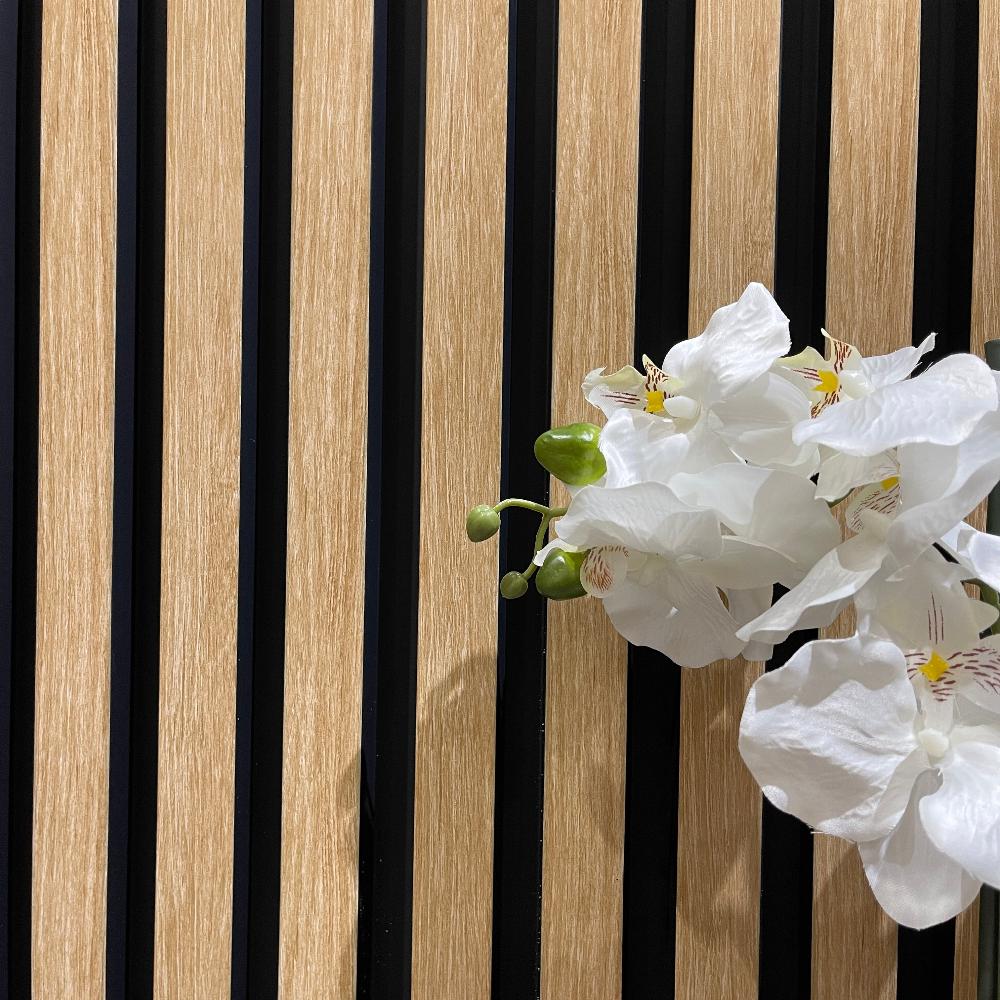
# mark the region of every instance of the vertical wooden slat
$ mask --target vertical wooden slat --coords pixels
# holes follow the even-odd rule
[[[983,346],[987,340],[1000,338],[1000,283],[997,263],[1000,258],[1000,112],[1000,0],[980,0],[979,41],[979,85],[973,272],[973,295],[971,341],[972,350],[982,356]]]
[[[761,800],[758,789],[741,761],[737,748],[738,728],[747,689],[760,673],[760,665],[735,659],[682,674],[681,771],[679,801],[676,996],[685,1000],[707,997],[734,998],[756,995],[758,968]],[[773,270],[777,140],[778,76],[781,4],[779,0],[755,0],[739,4],[699,4],[697,8],[693,133],[692,227],[689,333],[699,334],[715,308],[736,299],[751,280],[771,285]]]
[[[579,391],[582,377],[597,364],[614,368],[632,362],[635,272],[641,3],[636,0],[607,4],[571,0],[560,4],[559,25],[552,425],[595,418]],[[622,895],[625,775],[626,644],[614,631],[597,601],[583,599],[562,604],[550,602],[548,619],[541,971],[541,992],[544,998],[609,998],[621,993]]]
[[[1000,254],[1000,121],[997,114],[1000,98],[1000,0],[979,0],[979,42],[977,140],[972,303],[970,351],[983,357],[985,341],[1000,338],[1000,283],[997,271],[997,261]],[[978,900],[956,919],[954,1000],[976,1000],[978,970],[979,905]],[[981,530],[986,526],[986,506],[984,502],[968,520]]]
[[[873,4],[860,0],[841,0],[836,6],[835,20],[829,200],[827,327],[832,335],[852,342],[866,355],[881,354],[909,344],[911,332],[916,174],[916,140],[920,5],[902,0]],[[896,927],[874,901],[855,846],[826,836],[816,836],[814,856],[813,958],[813,1000],[838,1000],[850,996],[889,1000],[895,996]],[[844,618],[826,632],[830,637],[853,632],[853,622]]]
[[[367,405],[368,295],[371,107],[372,5],[344,8],[312,0],[296,4],[293,98],[292,223],[289,449],[280,964],[281,997],[354,996],[356,953],[360,720],[361,711],[365,469]]]
[[[424,299],[417,694],[414,793],[412,996],[421,1000],[457,1000],[488,995],[490,984],[496,649],[496,563],[469,560],[463,526],[464,510],[497,494],[499,483],[508,4],[502,0],[429,0],[427,7],[426,121],[424,238]]]
[[[106,0],[85,4],[52,0],[44,5],[40,190],[39,459],[33,852],[33,994],[38,997],[99,997],[104,988],[107,821],[114,364],[116,41],[116,5]]]
[[[165,250],[159,752],[154,977],[157,997],[226,996],[230,986],[239,481],[244,114],[245,5],[172,0],[167,13],[166,243]]]

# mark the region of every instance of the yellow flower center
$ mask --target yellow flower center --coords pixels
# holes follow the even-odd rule
[[[931,655],[927,662],[918,669],[932,682],[936,682],[947,672],[950,667],[949,663],[935,651],[932,651]]]
[[[883,491],[889,491],[897,485],[899,481],[899,476],[890,476],[880,482],[880,486]]]
[[[646,393],[647,403],[644,411],[651,413],[657,413],[664,410],[664,405],[665,393],[662,391],[648,391]]]
[[[817,372],[818,384],[814,390],[825,394],[831,394],[837,392],[840,386],[839,378],[836,372],[832,370],[820,370]]]

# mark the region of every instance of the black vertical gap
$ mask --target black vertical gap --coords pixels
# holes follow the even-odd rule
[[[3,9],[3,37],[0,43],[0,138],[3,160],[0,169],[0,249],[0,380],[0,644],[0,765],[0,819],[5,857],[1,858],[3,954],[0,963],[0,997],[29,997],[31,986],[31,919],[35,616],[36,578],[39,267],[39,184],[41,71],[41,3],[8,2]]]
[[[357,991],[358,997],[390,1000],[410,994],[411,962],[413,806],[419,535],[422,322],[426,0],[375,0],[373,83],[369,377],[369,399],[366,548]]]
[[[558,0],[512,0],[509,11],[504,331],[501,496],[524,496],[546,502],[549,476],[531,457],[534,439],[549,423],[555,202],[555,152],[558,20]],[[545,696],[546,607],[533,587],[521,600],[499,602],[493,899],[492,995],[496,998],[538,996],[540,959]],[[500,573],[525,567],[530,557],[530,536],[520,521],[511,532],[505,520],[500,533]]]
[[[774,289],[777,302],[789,318],[794,352],[810,344],[823,351],[821,332],[825,314],[827,226],[834,0],[785,0],[782,5],[780,64]],[[812,886],[813,850],[811,830],[764,799],[762,817],[759,996],[781,1000],[809,996],[811,972]],[[816,633],[798,633],[776,648],[767,669],[777,669]]]
[[[969,350],[970,342],[978,89],[978,0],[956,0],[950,4],[924,1],[921,5],[920,67],[912,332],[915,345],[932,331],[937,334],[935,351],[927,360]]]
[[[232,994],[234,999],[276,997],[278,986],[284,672],[289,360],[292,133],[293,1],[250,0],[247,6],[247,45],[244,204],[244,266],[240,540],[233,913]]]
[[[132,655],[132,579],[135,382],[137,205],[138,201],[138,98],[140,0],[120,0],[118,7],[117,184],[114,466],[112,573],[108,844],[107,869],[106,995],[110,1000],[127,997],[129,796],[128,792]]]
[[[115,410],[108,872],[106,994],[109,998],[153,996],[159,636],[166,96],[166,0],[122,0],[118,10],[118,133]]]
[[[932,359],[970,349],[978,91],[978,43],[979,3],[975,0],[941,3],[924,0],[921,4],[920,66],[912,333],[915,344],[933,330],[938,335]],[[900,926],[897,938],[897,997],[901,1000],[913,998],[952,998],[956,922],[952,920],[920,932]]]
[[[789,318],[794,352],[811,345],[822,351],[824,346],[820,330],[824,323],[827,268],[826,264],[833,43],[834,0],[784,0],[782,7],[780,65],[774,287],[776,301]]]
[[[635,342],[637,354],[648,354],[659,363],[670,346],[686,337],[688,320],[695,1],[691,0],[644,0],[642,14]],[[656,651],[630,645],[628,659],[626,789],[624,860],[623,995],[628,1000],[648,997],[669,998],[674,996],[675,928],[680,711],[680,669]]]
[[[0,1000],[9,1000],[9,962],[10,896],[8,888],[9,849],[11,720],[13,563],[14,449],[15,420],[14,403],[15,384],[16,232],[18,69],[18,3],[9,3],[0,7]]]

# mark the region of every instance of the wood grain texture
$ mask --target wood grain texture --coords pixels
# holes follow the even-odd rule
[[[739,659],[682,672],[675,989],[678,1000],[756,996],[758,972],[761,795],[737,751],[738,729],[747,690],[762,668]],[[691,264],[689,333],[697,335],[715,309],[737,298],[751,280],[772,286],[777,143],[778,72],[781,4],[778,0],[754,0],[750,2],[697,5],[693,129]]]
[[[1000,338],[1000,213],[1000,68],[1000,0],[980,0],[979,41],[979,89],[974,233],[973,294],[971,334],[972,351],[981,355],[986,340]]]
[[[979,967],[978,954],[979,932],[979,896],[974,902],[956,918],[954,971],[953,978],[953,1000],[977,1000],[978,972]]]
[[[640,0],[599,3],[564,0],[559,11],[558,91],[552,425],[596,418],[579,390],[584,374],[598,364],[613,370],[633,360],[640,30]],[[541,968],[541,994],[548,1000],[570,997],[604,999],[621,995],[622,895],[624,837],[626,689],[627,645],[612,627],[598,601],[582,600],[549,604],[547,668]],[[553,489],[553,503],[565,498],[564,492]]]
[[[47,0],[43,13],[41,114],[38,519],[32,901],[32,984],[35,997],[104,997],[107,854],[109,700],[115,314],[117,5],[107,0],[84,4],[63,0]]]
[[[413,878],[412,996],[421,1000],[461,1000],[490,994],[497,618],[497,569],[495,559],[470,554],[463,527],[465,510],[499,493],[503,317],[504,211],[508,6],[505,0],[428,0],[427,23],[422,444]]]
[[[167,92],[160,675],[155,947],[155,995],[161,998],[226,996],[230,987],[239,487],[245,40],[245,7],[233,0],[210,4],[189,0],[171,0],[167,17]]]
[[[361,569],[364,561],[367,404],[364,375],[368,361],[368,295],[371,110],[372,5],[342,7],[315,0],[299,0],[295,14],[288,518],[286,605],[280,984],[282,998],[353,997],[356,965],[360,731],[364,608]],[[350,414],[344,414],[344,373],[351,373],[362,391],[351,394]]]
[[[919,4],[896,0],[875,4],[860,0],[842,0],[836,5],[832,103],[826,325],[832,335],[855,344],[865,355],[883,354],[910,343],[911,334],[916,168],[916,137],[919,58]],[[854,845],[819,834],[815,839],[812,970],[813,1000],[842,1000],[846,997],[893,1000],[896,990],[896,926],[875,902]],[[825,633],[830,637],[852,633],[854,623],[843,618]]]

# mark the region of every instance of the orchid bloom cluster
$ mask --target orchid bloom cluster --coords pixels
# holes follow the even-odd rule
[[[717,310],[701,335],[673,346],[662,363],[586,375],[584,397],[606,417],[605,425],[577,424],[548,431],[535,444],[536,457],[569,488],[568,506],[555,508],[516,499],[472,509],[466,524],[476,542],[495,533],[505,506],[529,507],[541,516],[531,564],[500,582],[504,597],[520,597],[533,576],[540,594],[557,600],[588,595],[601,601],[615,628],[630,642],[656,649],[689,669],[737,656],[764,662],[793,630],[826,628],[853,603],[855,635],[807,642],[782,666],[763,674],[749,692],[740,728],[739,751],[769,800],[816,830],[856,841],[869,882],[880,904],[898,923],[920,928],[947,920],[971,903],[983,882],[1000,887],[1000,636],[992,636],[1000,579],[1000,538],[980,532],[964,521],[1000,479],[998,378],[983,361],[970,355],[953,355],[912,374],[935,340],[866,359],[851,344],[827,336],[828,359],[811,348],[791,357],[787,319],[762,284],[751,284],[737,302]]]

